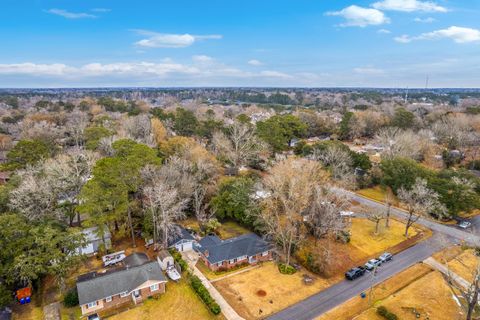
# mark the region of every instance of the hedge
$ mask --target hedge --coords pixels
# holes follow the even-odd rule
[[[389,309],[385,308],[387,307],[381,306],[377,308],[377,314],[378,314],[384,318],[388,320],[398,320],[398,317],[394,314],[387,310]]]
[[[173,258],[174,258],[175,262],[179,264],[182,271],[183,272],[188,270],[188,264],[182,258],[181,254],[174,248],[170,248],[169,251]]]
[[[193,275],[190,278],[190,284],[191,286],[198,295],[207,306],[213,314],[217,315],[221,312],[221,308],[211,296],[210,294],[201,281],[197,276]]]

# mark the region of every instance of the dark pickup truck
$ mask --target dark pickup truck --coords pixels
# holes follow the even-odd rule
[[[365,267],[361,266],[350,269],[350,270],[345,273],[345,275],[346,279],[351,280],[353,280],[364,275],[366,270]]]

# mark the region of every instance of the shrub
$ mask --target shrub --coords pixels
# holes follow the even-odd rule
[[[295,273],[296,271],[296,269],[292,266],[286,264],[280,263],[278,266],[279,272],[283,274],[287,274],[290,275]]]
[[[394,314],[390,312],[389,312],[387,308],[383,306],[381,306],[377,308],[377,314],[388,320],[398,320],[398,317]]]
[[[169,248],[169,253],[171,254],[175,261],[175,262],[179,264],[182,271],[183,272],[188,270],[188,266],[187,262],[184,261],[181,255],[175,248],[171,248],[170,250]]]
[[[63,301],[64,306],[67,307],[74,307],[78,305],[79,303],[78,295],[77,290],[76,288],[71,288],[65,295]]]
[[[197,294],[207,306],[213,314],[217,315],[221,312],[221,308],[211,296],[210,294],[201,281],[197,276],[192,275],[190,278],[190,284],[191,286]]]

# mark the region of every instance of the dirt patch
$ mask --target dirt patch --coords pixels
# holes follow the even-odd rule
[[[257,291],[256,294],[260,297],[265,297],[267,295],[266,291],[265,291],[261,289]]]

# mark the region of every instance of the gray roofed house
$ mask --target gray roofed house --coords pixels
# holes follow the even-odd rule
[[[116,306],[123,303],[137,303],[152,295],[165,292],[165,287],[166,279],[162,272],[160,265],[157,261],[150,261],[146,255],[142,253],[134,253],[124,260],[124,267],[107,271],[102,273],[93,272],[80,276],[77,280],[77,288],[80,307],[81,305],[83,315],[99,311],[98,310]]]
[[[168,247],[170,248],[175,247],[177,251],[181,252],[183,251],[192,250],[193,248],[193,243],[197,241],[195,239],[189,231],[182,227],[178,227],[178,234],[176,234],[174,238],[170,239],[168,242]]]
[[[260,261],[272,260],[272,245],[253,233],[249,233],[231,239],[223,240],[214,235],[210,235],[199,241],[198,250],[204,263],[211,269],[215,271],[219,269],[229,269],[241,264],[255,264]]]
[[[111,235],[106,226],[103,239],[99,234],[98,227],[94,227],[86,228],[81,231],[84,236],[87,243],[83,248],[78,249],[80,254],[92,254],[98,252],[99,248],[103,244],[103,240],[105,240],[105,249],[111,249]]]

